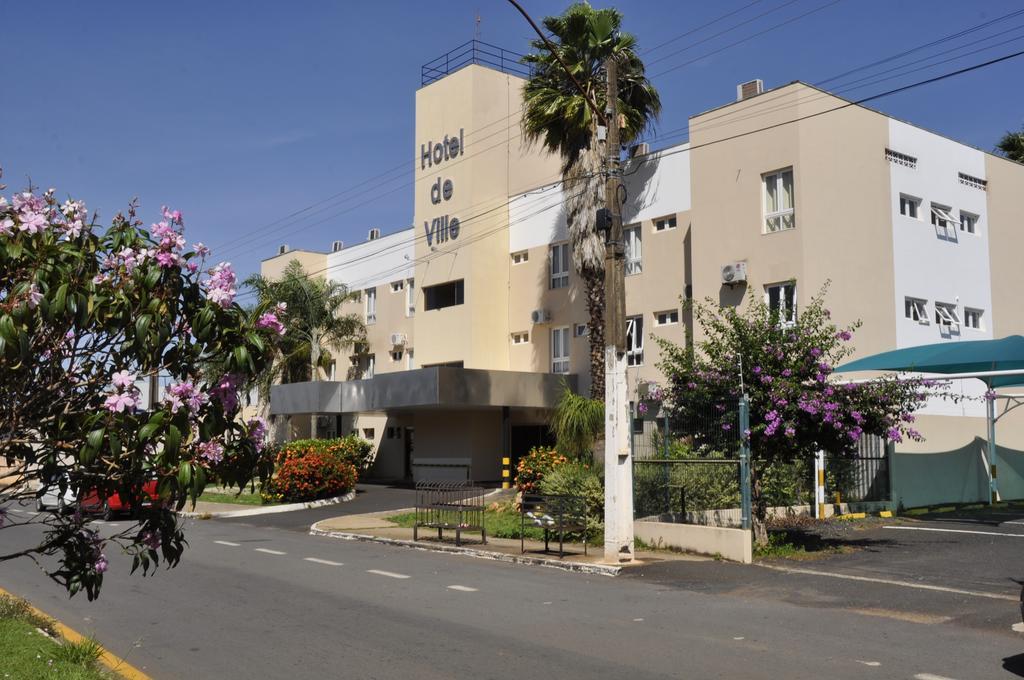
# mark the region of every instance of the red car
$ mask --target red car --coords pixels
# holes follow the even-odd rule
[[[132,509],[130,502],[124,502],[116,492],[105,498],[101,498],[97,489],[92,489],[79,500],[79,508],[83,513],[96,512],[101,513],[104,520],[111,520],[121,513],[130,513]],[[157,479],[151,479],[145,483],[142,489],[143,497],[141,507],[148,507],[160,503],[160,498],[157,492]]]

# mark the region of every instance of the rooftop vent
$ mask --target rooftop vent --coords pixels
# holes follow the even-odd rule
[[[756,79],[737,85],[737,101],[741,101],[760,94],[763,93],[764,89],[763,81],[760,79]]]
[[[368,237],[370,241],[379,239],[381,234],[379,228],[373,228],[369,230]]]
[[[332,242],[332,249],[331,247],[332,252],[337,252],[341,251],[344,247],[344,242],[340,240],[336,240]]]
[[[650,151],[650,147],[648,143],[640,143],[630,147],[629,152],[630,158],[634,158],[638,156],[647,155]]]
[[[288,252],[289,248],[288,244],[281,244],[278,249],[278,255],[282,255]]]

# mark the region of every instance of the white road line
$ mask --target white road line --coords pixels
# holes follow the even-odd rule
[[[903,530],[924,531],[938,532],[972,534],[1024,538],[1024,534],[970,530],[956,529],[949,529],[926,527],[894,526],[887,525],[883,529]]]
[[[895,580],[826,572],[808,569],[792,568],[763,564],[757,565],[765,568],[786,573],[813,575],[863,582],[871,582],[923,590],[938,591],[962,595],[1015,602],[1019,602],[1019,597],[989,592],[973,591],[933,585]]]
[[[1001,522],[1001,524],[1020,525],[1024,525],[1024,520],[1015,520],[1013,521],[1007,521]]]
[[[216,544],[233,547],[238,547],[241,545],[238,543],[220,540],[215,540],[214,543]]]
[[[881,663],[876,661],[869,661],[857,660],[855,659],[856,662],[870,667],[877,667],[881,665]]]
[[[446,587],[449,589],[462,592],[478,592],[477,588],[459,585],[451,585]]]
[[[254,551],[261,552],[266,554],[277,555],[286,555],[286,552],[280,551],[264,548],[254,548]]]
[[[942,676],[928,673],[919,673],[913,677],[917,680],[956,680],[946,676]]]
[[[330,566],[335,566],[339,567],[345,565],[342,563],[328,560],[312,557],[305,557],[304,560],[310,562]]]
[[[387,571],[371,569],[366,571],[369,573],[387,577],[397,579],[406,579],[411,578],[411,576]]]

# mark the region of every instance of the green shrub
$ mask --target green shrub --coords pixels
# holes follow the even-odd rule
[[[567,463],[569,459],[551,447],[539,446],[531,449],[529,453],[518,461],[515,484],[520,493],[536,493],[540,491],[540,482],[546,474],[556,467]]]
[[[583,498],[587,507],[587,524],[589,537],[595,536],[603,527],[604,505],[604,487],[602,479],[592,467],[586,464],[575,462],[571,462],[554,467],[544,476],[540,483],[540,492],[547,495],[563,495]]]

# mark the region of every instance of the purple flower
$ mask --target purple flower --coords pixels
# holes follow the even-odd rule
[[[196,255],[202,258],[208,256],[211,252],[209,248],[201,242],[196,242],[198,243],[194,243],[192,247]]]
[[[756,366],[753,368],[753,372],[756,376],[757,375],[761,374],[762,370],[761,366]]]
[[[256,323],[257,328],[274,330],[277,334],[282,335],[285,333],[285,328],[274,312],[266,312],[260,316]]]
[[[125,411],[134,409],[137,404],[137,397],[134,393],[125,392],[108,395],[104,403],[104,407],[110,411],[120,413]]]
[[[843,330],[836,333],[836,337],[844,341],[849,341],[852,337],[852,333],[847,330]]]
[[[224,308],[230,307],[234,300],[237,293],[235,288],[236,276],[230,263],[222,262],[210,270],[210,278],[203,284],[207,291],[207,298],[212,302]]]
[[[810,352],[811,356],[816,358],[822,355],[822,351],[819,347],[815,347],[810,350]]]
[[[255,446],[257,451],[261,451],[265,448],[268,429],[266,421],[260,417],[251,418],[246,424],[249,432],[249,437]]]
[[[19,229],[26,232],[31,235],[38,233],[46,229],[48,223],[44,214],[37,212],[22,212],[20,216],[21,218]]]
[[[187,406],[191,411],[195,412],[208,402],[208,397],[204,394],[200,393],[191,382],[182,382],[170,385],[167,389],[165,401],[171,408],[172,413],[177,413],[182,406]]]
[[[791,426],[787,426],[785,429],[785,435],[790,438],[794,437],[796,433],[796,432],[795,428]]]
[[[781,375],[786,378],[788,378],[792,376],[792,370],[787,368],[782,371]]]
[[[199,444],[198,449],[199,456],[214,464],[219,463],[223,458],[224,448],[218,441],[212,440]]]
[[[130,373],[126,370],[122,370],[113,374],[112,378],[112,382],[115,387],[122,389],[131,388],[134,384],[136,379],[136,375]]]
[[[732,425],[728,423],[725,423],[721,425],[721,429],[724,431],[729,431],[732,429]]]
[[[173,268],[179,264],[180,258],[176,253],[165,251],[159,251],[155,257],[156,260],[162,268]]]
[[[98,574],[101,574],[107,571],[109,565],[107,560],[103,554],[101,553],[96,561],[94,562],[93,567],[94,571]]]
[[[214,387],[210,389],[210,394],[222,404],[225,413],[231,413],[235,411],[238,405],[238,397],[237,393],[240,377],[235,374],[225,374]]]
[[[161,537],[159,531],[153,530],[146,530],[141,532],[137,541],[147,546],[149,549],[154,550],[159,549],[161,545]]]

